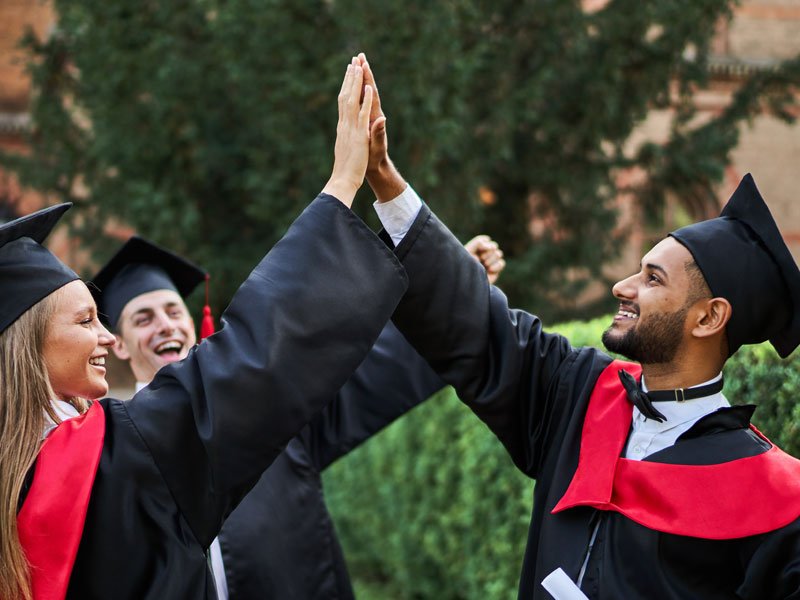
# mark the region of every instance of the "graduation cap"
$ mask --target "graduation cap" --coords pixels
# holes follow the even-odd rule
[[[112,329],[116,328],[123,310],[129,301],[138,296],[152,291],[166,289],[175,291],[183,298],[187,297],[201,282],[209,280],[207,273],[195,264],[157,245],[137,236],[132,236],[92,279],[92,292],[98,305],[98,310],[101,320]],[[201,329],[201,339],[213,333],[213,324],[207,298],[208,290],[206,286],[206,304]]]
[[[741,345],[759,343],[768,339],[782,358],[788,357],[800,342],[800,272],[750,174],[746,174],[718,218],[697,223],[674,231],[670,235],[687,248],[693,256],[713,294],[728,300],[732,307],[732,315],[726,329],[730,357]]]
[[[51,231],[61,217],[73,204],[62,203],[0,225],[0,307],[0,332],[4,331],[31,307],[54,291],[79,277],[41,244]]]

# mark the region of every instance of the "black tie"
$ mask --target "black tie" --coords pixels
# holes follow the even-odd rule
[[[647,393],[641,390],[635,378],[625,370],[620,369],[618,373],[621,382],[626,391],[629,401],[634,404],[645,417],[663,423],[667,418],[655,408],[652,403],[660,401],[675,401],[682,402],[688,400],[704,397],[717,393],[723,389],[724,383],[722,377],[720,380],[707,385],[686,389],[681,388],[672,390],[654,391]]]

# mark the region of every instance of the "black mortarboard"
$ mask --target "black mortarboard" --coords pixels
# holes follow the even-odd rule
[[[101,319],[107,325],[115,330],[125,305],[134,298],[142,294],[163,289],[175,290],[182,298],[188,296],[198,284],[206,279],[206,272],[187,260],[138,236],[130,238],[95,276],[90,287],[97,303]]]
[[[31,307],[54,291],[74,280],[79,276],[66,266],[41,244],[54,227],[62,215],[71,207],[71,203],[62,203],[0,225],[0,332],[4,331]]]
[[[800,343],[800,272],[750,174],[742,180],[719,217],[682,228],[670,234],[690,251],[713,294],[727,299],[732,305],[732,316],[726,328],[730,356],[742,345],[770,341],[781,357],[786,358]]]

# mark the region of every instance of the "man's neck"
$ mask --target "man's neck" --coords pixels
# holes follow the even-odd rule
[[[706,364],[684,365],[676,365],[672,363],[656,364],[642,365],[642,375],[646,379],[648,390],[652,391],[684,388],[688,388],[702,384],[715,378],[722,369],[716,365]]]

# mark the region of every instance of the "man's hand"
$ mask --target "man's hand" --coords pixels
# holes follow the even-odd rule
[[[357,58],[364,71],[364,77],[365,95],[367,89],[372,89],[373,102],[370,115],[370,139],[369,160],[366,175],[367,180],[379,202],[386,202],[400,195],[408,185],[393,164],[388,155],[388,141],[386,131],[386,118],[383,111],[374,76],[370,66],[364,53],[360,53]]]
[[[380,98],[373,73],[364,53],[357,55],[364,72],[364,88],[371,87],[373,99],[370,115],[370,145],[369,160],[367,168],[368,173],[377,174],[381,168],[386,166],[389,161],[388,152],[388,142],[386,134],[386,118],[381,105]]]
[[[486,235],[478,235],[465,244],[465,249],[483,266],[486,271],[489,283],[494,284],[497,280],[500,274],[506,265],[502,252],[496,242]]]
[[[348,66],[338,98],[339,118],[337,126],[337,135],[334,151],[334,164],[331,177],[321,192],[334,196],[350,208],[356,193],[363,183],[369,157],[369,118],[372,107],[373,89],[369,86],[363,89],[364,95],[361,103],[364,72],[359,59],[355,56]]]

